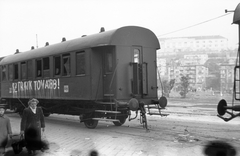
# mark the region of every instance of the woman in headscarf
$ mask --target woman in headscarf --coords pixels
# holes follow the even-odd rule
[[[11,127],[10,121],[8,117],[5,114],[5,104],[0,104],[0,156],[5,154],[5,148],[7,144],[8,140],[8,134],[11,137],[12,132]]]
[[[21,134],[24,134],[24,136],[26,143],[26,147],[28,151],[29,155],[30,154],[36,150],[40,150],[42,149],[41,132],[44,132],[45,128],[45,122],[43,112],[41,108],[42,107],[37,107],[37,105],[39,102],[37,99],[33,98],[28,101],[28,105],[29,107],[24,109],[21,122]]]

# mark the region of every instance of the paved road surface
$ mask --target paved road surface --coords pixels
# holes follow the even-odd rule
[[[240,118],[235,119],[227,123],[216,117],[216,109],[214,108],[191,107],[189,103],[182,104],[180,107],[173,103],[163,112],[171,114],[167,117],[148,116],[148,123],[150,131],[148,132],[140,126],[139,119],[129,122],[127,121],[123,126],[119,127],[114,126],[112,123],[104,122],[100,122],[96,129],[86,129],[83,123],[80,124],[77,116],[60,115],[54,114],[47,118],[46,118],[46,135],[50,144],[50,150],[43,152],[39,151],[35,155],[48,156],[87,156],[92,150],[97,151],[99,156],[180,156],[204,156],[203,150],[204,150],[209,141],[218,140],[231,143],[240,156]],[[16,114],[7,114],[10,118],[14,134],[19,132],[20,117]],[[26,150],[24,150],[20,155],[25,155]],[[10,154],[11,149],[9,146],[8,150]]]

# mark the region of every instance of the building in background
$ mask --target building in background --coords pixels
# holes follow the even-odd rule
[[[222,59],[225,61],[217,64],[220,68],[221,89],[229,91],[233,84],[233,73],[234,65],[233,63],[236,57],[231,57],[228,52],[229,51],[228,44],[228,39],[224,37],[217,35],[213,36],[203,36],[185,37],[163,38],[159,38],[161,48],[158,52],[157,57],[157,62],[158,70],[162,79],[168,80],[175,79],[175,86],[181,83],[180,80],[182,76],[188,76],[191,89],[201,90],[205,90],[206,84],[206,80],[209,75],[209,70],[205,63],[209,60],[218,59]],[[222,56],[223,52],[227,53]]]
[[[232,93],[233,89],[234,77],[234,70],[236,59],[234,58],[230,58],[232,59],[229,59],[227,63],[222,63],[220,66],[220,80],[221,84],[220,85],[220,92],[222,93],[229,92],[227,93]]]
[[[158,74],[162,75],[160,76],[167,75],[167,59],[165,58],[158,57],[157,60],[157,66]]]
[[[183,76],[187,76],[189,77],[189,81],[190,87],[192,90],[203,90],[205,87],[206,83],[206,77],[208,74],[208,68],[202,65],[185,65],[187,66],[182,66],[168,67],[168,80],[175,79],[175,82],[176,86],[180,84],[181,82],[181,77]]]
[[[206,54],[192,54],[190,55],[183,55],[183,57],[182,64],[185,65],[203,65],[208,59],[208,55]]]
[[[228,39],[218,35],[213,35],[215,36],[200,36],[186,37],[166,38],[159,38],[159,40],[161,47],[160,51],[162,56],[163,55],[176,54],[180,52],[197,52],[195,51],[202,52],[210,52],[208,53],[218,52],[222,50],[227,50],[228,48]]]

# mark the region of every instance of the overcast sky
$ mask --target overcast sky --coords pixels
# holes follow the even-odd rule
[[[88,35],[98,33],[103,26],[106,30],[110,30],[125,26],[131,25],[145,27],[153,31],[159,37],[180,37],[193,36],[216,35],[220,35],[228,39],[231,46],[237,46],[238,40],[238,25],[232,24],[233,18],[233,13],[228,15],[224,13],[225,9],[235,10],[240,0],[0,0],[0,57],[13,54],[18,48],[21,52],[29,50],[33,46],[43,47],[47,41],[51,44],[60,43],[63,36],[68,40],[78,38],[84,35]],[[170,32],[190,27],[181,31],[170,33]],[[201,24],[199,24],[209,20],[211,21]],[[197,24],[197,26],[191,27]],[[222,17],[219,16],[226,15]]]

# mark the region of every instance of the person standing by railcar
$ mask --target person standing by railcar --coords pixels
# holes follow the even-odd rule
[[[41,107],[37,107],[37,105],[39,102],[37,99],[33,98],[28,101],[28,105],[29,107],[24,109],[21,122],[21,134],[24,134],[24,136],[26,143],[26,147],[28,151],[29,154],[31,154],[37,150],[42,150],[42,148],[41,133],[44,132],[45,128],[45,122],[43,112]]]
[[[0,104],[0,156],[3,156],[5,153],[5,148],[7,144],[8,140],[8,137],[11,137],[12,133],[11,124],[10,125],[10,120],[5,114],[5,104]]]

